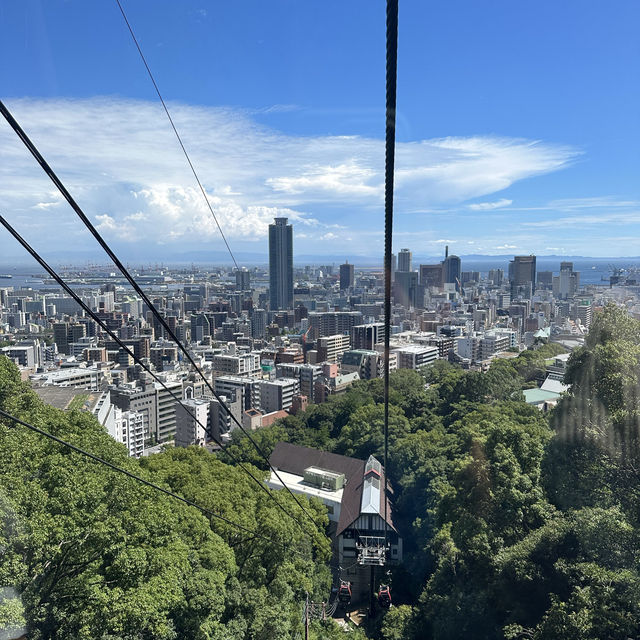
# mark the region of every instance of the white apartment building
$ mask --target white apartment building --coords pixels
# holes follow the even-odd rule
[[[469,335],[455,338],[455,350],[458,356],[475,363],[479,359],[480,347],[479,339],[474,335]]]
[[[144,420],[142,414],[129,411],[123,411],[114,407],[115,412],[114,421],[114,433],[110,435],[117,441],[120,442],[126,446],[131,457],[140,458],[144,452],[145,430]]]
[[[250,353],[242,354],[226,353],[224,354],[216,354],[210,359],[215,377],[220,376],[245,376],[253,378],[260,377],[261,373],[260,353]]]
[[[244,410],[260,407],[260,389],[255,378],[238,376],[221,376],[214,379],[214,389],[217,395],[231,396],[235,394],[237,398],[241,399]]]
[[[335,335],[320,337],[317,342],[316,348],[318,352],[318,357],[319,361],[323,361],[337,363],[344,352],[350,349],[350,336],[345,334],[335,334]]]
[[[275,411],[286,410],[291,408],[293,397],[299,394],[300,385],[299,380],[291,378],[281,378],[270,381],[257,381],[256,384],[260,390],[260,409],[265,413],[270,413]]]
[[[394,350],[397,356],[397,365],[398,369],[418,369],[434,362],[438,357],[438,348],[433,346],[421,345],[408,345]]]
[[[33,369],[36,365],[37,361],[37,355],[35,346],[28,346],[14,345],[1,348],[0,352],[11,360],[12,360],[20,367]]]
[[[508,329],[494,329],[494,330],[482,333],[474,333],[464,337],[456,338],[456,352],[462,358],[468,359],[472,362],[478,362],[488,360],[494,357],[498,354],[518,345],[518,337],[515,331]]]
[[[502,333],[488,332],[480,339],[480,360],[486,360],[490,359],[499,353],[507,350],[511,345],[511,341],[510,336]]]
[[[183,392],[182,381],[166,380],[164,382],[166,388],[159,383],[153,383],[157,393],[157,409],[156,438],[158,442],[161,442],[173,439],[176,431],[176,403],[174,395],[181,399]]]
[[[176,403],[175,408],[176,431],[175,436],[175,445],[179,447],[185,447],[193,445],[204,446],[207,438],[205,427],[209,428],[210,404],[209,399],[199,398],[190,398]]]

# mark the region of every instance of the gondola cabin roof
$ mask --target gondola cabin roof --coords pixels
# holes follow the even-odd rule
[[[394,531],[390,496],[391,492],[390,487],[387,496],[384,495],[385,476],[383,467],[373,455],[367,461],[301,446],[281,442],[276,445],[270,459],[272,466],[285,473],[303,476],[311,466],[339,474],[343,474],[345,479],[343,489],[340,514],[336,534],[339,535],[353,524],[361,514],[377,514],[384,519],[385,509],[384,499],[387,499],[387,524]]]

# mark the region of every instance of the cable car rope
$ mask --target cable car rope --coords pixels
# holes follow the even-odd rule
[[[215,222],[234,264],[237,270],[239,269],[238,264],[227,240],[205,190],[176,127],[153,75],[121,3],[120,0],[115,0],[124,20],[156,92],[185,157],[193,174],[207,206]]]
[[[53,279],[57,282],[92,319],[123,349],[172,396],[175,401],[179,402],[182,398],[178,397],[176,393],[167,386],[165,382],[142,361],[106,324],[69,286],[61,277],[17,231],[1,214],[0,222]],[[229,452],[225,452],[237,466],[249,476],[274,502],[286,515],[295,520],[295,518],[289,511],[285,509],[259,478],[254,475],[245,465]],[[211,431],[194,416],[193,416],[198,425],[210,436],[215,443],[222,447],[223,443],[215,437]]]
[[[384,352],[385,356],[384,367],[384,516],[385,547],[387,546],[388,530],[388,467],[389,387],[390,326],[391,304],[391,265],[393,214],[394,175],[395,153],[396,117],[397,71],[398,23],[398,0],[387,0],[386,11],[386,104],[385,111],[386,119],[385,142],[385,226],[384,234],[385,240],[384,268],[385,274],[384,320],[385,332]]]
[[[0,410],[0,415],[6,419],[22,426],[82,455],[108,467],[116,472],[121,473],[151,488],[197,509],[206,515],[224,522],[255,537],[261,538],[273,544],[273,539],[247,528],[188,499],[143,478],[131,472],[108,461],[62,439],[27,422],[1,409]]]
[[[191,355],[175,334],[166,321],[126,268],[88,218],[84,212],[46,161],[4,104],[0,100],[0,112],[58,189],[99,244],[145,303],[153,315],[165,331],[178,346],[194,369],[202,379],[214,397],[219,401],[222,408],[246,436],[288,493],[290,494],[301,510],[316,528],[315,521],[297,497],[285,483],[278,472],[272,465],[264,452],[235,416],[227,407]],[[296,518],[299,526],[304,529],[300,521]]]

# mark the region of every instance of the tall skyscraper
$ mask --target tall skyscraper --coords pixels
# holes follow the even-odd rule
[[[573,262],[567,262],[563,261],[560,265],[560,271],[559,276],[553,278],[553,295],[558,298],[565,299],[573,297],[578,292],[579,284],[579,272],[573,272]]]
[[[443,267],[444,283],[451,283],[455,284],[457,290],[459,290],[461,277],[461,259],[455,255],[448,255],[443,262]]]
[[[344,264],[340,265],[340,289],[344,290],[354,286],[354,265],[347,262]]]
[[[401,249],[398,255],[397,271],[407,272],[412,270],[412,252],[408,249]]]
[[[536,256],[532,255],[528,256],[515,256],[513,260],[509,262],[509,278],[511,285],[512,299],[516,296],[530,297],[535,290],[536,278]]]
[[[397,270],[394,286],[394,299],[396,303],[408,308],[419,308],[423,307],[424,293],[424,287],[419,287],[418,276],[418,272],[408,271],[403,271]]]
[[[293,240],[292,225],[287,224],[287,218],[275,218],[273,224],[269,225],[269,257],[270,279],[270,308],[272,310],[293,309]]]
[[[503,269],[490,269],[488,275],[488,279],[496,286],[501,286],[504,278],[504,273]]]
[[[243,267],[235,272],[236,286],[236,291],[248,291],[251,289],[250,280],[250,273],[247,269]]]
[[[443,263],[429,265],[421,264],[419,268],[420,284],[426,287],[430,287],[441,288],[444,282],[444,276]]]

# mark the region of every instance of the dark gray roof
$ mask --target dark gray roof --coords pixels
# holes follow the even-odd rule
[[[274,467],[285,472],[303,476],[306,468],[313,466],[330,471],[344,474],[346,479],[341,506],[341,511],[336,534],[339,535],[359,517],[362,497],[366,461],[341,455],[283,442],[278,442],[275,447],[270,457],[270,463]],[[391,503],[387,497],[387,522],[393,529]],[[380,514],[384,514],[383,492],[381,492]],[[384,487],[384,470],[382,469],[381,483]]]
[[[341,455],[279,441],[276,445],[270,458],[271,465],[286,472],[302,476],[306,468],[313,466],[339,473],[343,473],[348,483],[354,474],[362,475],[364,469],[365,461]]]

